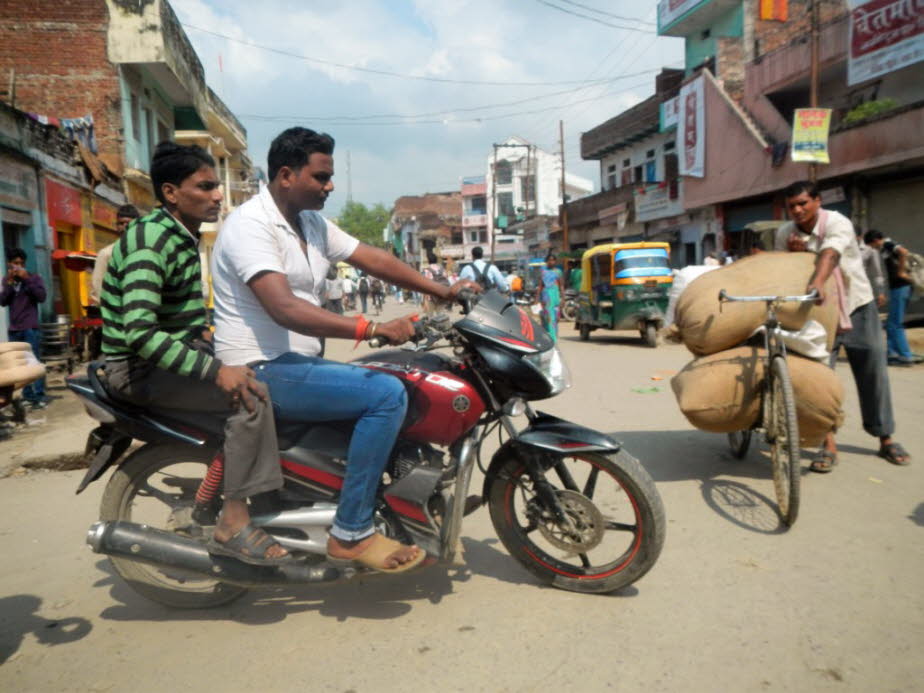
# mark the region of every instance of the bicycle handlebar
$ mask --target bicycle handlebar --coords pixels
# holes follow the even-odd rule
[[[807,302],[817,300],[818,296],[818,291],[814,289],[809,294],[793,296],[732,296],[728,295],[725,289],[721,289],[718,298],[720,302],[766,302],[770,301],[775,302]]]

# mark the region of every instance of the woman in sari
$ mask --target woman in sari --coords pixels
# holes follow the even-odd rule
[[[563,292],[563,276],[561,271],[557,266],[557,260],[555,254],[549,253],[546,259],[546,266],[541,272],[539,286],[539,298],[543,308],[542,313],[543,323],[553,340],[557,342],[558,330],[559,309]]]

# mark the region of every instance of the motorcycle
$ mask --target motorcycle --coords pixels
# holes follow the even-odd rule
[[[408,413],[377,492],[376,530],[405,543],[414,543],[440,562],[452,562],[465,514],[486,503],[496,533],[512,557],[544,583],[575,592],[602,593],[620,589],[638,580],[654,566],[664,542],[665,520],[662,502],[649,473],[612,437],[533,409],[528,402],[556,396],[569,385],[569,374],[556,345],[525,311],[493,290],[481,297],[462,296],[462,317],[454,322],[445,312],[418,321],[415,347],[382,349],[352,362],[361,367],[389,373],[402,380],[409,394]],[[101,425],[90,434],[86,452],[93,458],[77,494],[115,465],[102,497],[99,521],[89,528],[87,542],[95,552],[108,555],[116,572],[139,594],[170,607],[203,608],[226,604],[253,587],[286,584],[328,583],[353,578],[363,570],[335,567],[325,560],[327,532],[334,520],[353,422],[311,423],[277,421],[283,489],[251,499],[252,523],[267,531],[296,558],[279,566],[257,566],[208,552],[206,545],[221,507],[222,421],[217,417],[138,408],[116,400],[106,390],[99,362],[82,374],[69,377],[66,384]],[[481,457],[481,446],[495,430],[506,437],[485,469]],[[481,497],[468,495],[475,465],[485,473]],[[526,414],[528,426],[518,431],[514,418]],[[133,438],[145,443],[126,456]]]

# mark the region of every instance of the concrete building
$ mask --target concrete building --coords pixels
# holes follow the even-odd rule
[[[386,234],[386,242],[392,246],[397,256],[416,269],[423,269],[427,263],[428,251],[432,251],[441,262],[451,271],[461,257],[463,232],[463,209],[461,192],[454,191],[442,193],[434,193],[417,196],[403,196],[396,200]]]
[[[496,255],[498,245],[520,245],[519,253],[525,252],[525,246],[522,242],[500,237],[504,229],[509,229],[516,223],[537,216],[558,216],[562,198],[561,182],[562,164],[559,156],[548,152],[522,138],[514,136],[494,146],[494,150],[488,158],[485,182],[486,190],[488,244],[492,243],[492,237],[497,234],[494,245]],[[577,200],[590,194],[593,190],[593,183],[588,179],[566,172],[565,181],[565,192],[569,200]],[[561,239],[556,242],[552,239],[553,247],[560,247]]]
[[[115,189],[108,192],[98,186],[94,191],[96,202],[87,203],[90,214],[53,216],[56,209],[68,210],[82,193],[74,184],[58,177],[46,185],[49,224],[55,231],[53,248],[95,252],[112,241],[116,205],[129,201],[145,213],[156,204],[149,174],[150,160],[156,143],[169,139],[202,145],[215,156],[226,191],[225,214],[253,190],[244,128],[205,83],[204,69],[167,0],[59,2],[37,0],[29,3],[3,3],[0,8],[0,81],[10,85],[3,99],[21,110],[40,115],[45,122],[58,124],[82,144],[81,157],[92,160],[97,179],[115,177]],[[54,265],[57,310],[78,318],[87,302],[88,278],[62,272],[61,262]],[[206,229],[203,247],[206,254],[215,230]]]
[[[682,178],[686,208],[720,205],[726,248],[734,252],[743,245],[741,231],[754,221],[786,218],[779,190],[794,180],[809,177],[809,166],[791,160],[794,109],[809,107],[810,31],[809,1],[789,1],[784,20],[761,19],[758,0],[688,0],[659,4],[660,34],[685,37],[688,59],[686,85],[702,78],[704,174]],[[842,3],[820,3],[819,107],[833,109],[828,144],[831,164],[818,164],[817,175],[825,206],[849,214],[858,229],[878,228],[911,248],[921,248],[924,213],[919,201],[924,195],[924,38],[916,18],[897,11],[883,10],[883,2],[866,2],[849,11]],[[719,27],[735,28],[720,39],[717,35]],[[703,48],[703,36],[714,37],[710,48]],[[881,12],[875,22],[869,21],[871,12]],[[909,37],[896,43],[895,36]]]

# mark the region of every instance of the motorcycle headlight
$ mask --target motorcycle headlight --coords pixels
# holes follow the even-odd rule
[[[570,373],[557,346],[551,349],[534,354],[524,355],[523,359],[539,372],[548,382],[551,388],[551,395],[557,395],[571,385]]]

